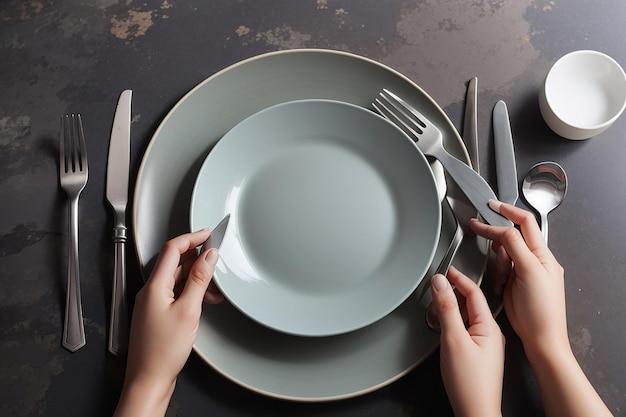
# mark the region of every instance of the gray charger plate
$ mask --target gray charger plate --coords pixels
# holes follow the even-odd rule
[[[213,146],[228,130],[247,117],[267,107],[287,101],[312,98],[338,100],[369,108],[372,101],[383,87],[399,93],[442,130],[446,149],[457,158],[468,161],[468,155],[456,130],[441,108],[419,87],[401,74],[377,62],[356,55],[336,51],[307,49],[276,52],[251,58],[220,71],[195,87],[172,108],[155,133],[143,158],[135,188],[133,222],[136,250],[145,275],[149,273],[150,265],[165,241],[188,231],[189,208],[194,183],[203,161]],[[430,300],[428,296],[421,300],[415,294],[381,321],[355,332],[324,338],[304,338],[275,332],[252,321],[228,303],[205,307],[194,349],[213,368],[231,380],[249,389],[272,397],[300,401],[329,401],[361,395],[391,383],[412,370],[438,347],[439,337],[427,328],[424,318],[425,308]],[[466,239],[453,263],[477,282],[481,279],[486,259],[484,247],[475,239]],[[435,258],[436,264],[453,233],[453,223],[449,221],[442,225],[441,239]],[[414,293],[418,295],[429,280],[425,279]],[[452,195],[458,195],[454,183],[448,182]]]

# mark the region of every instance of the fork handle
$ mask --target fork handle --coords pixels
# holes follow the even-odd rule
[[[510,226],[513,224],[508,219],[492,210],[487,204],[490,199],[498,200],[494,192],[486,181],[468,165],[451,155],[445,150],[434,152],[430,154],[439,160],[445,169],[487,223],[496,226]]]
[[[126,282],[125,257],[126,227],[121,226],[114,227],[113,239],[115,248],[114,253],[114,269],[112,299],[111,304],[110,327],[108,345],[109,352],[115,355],[121,355],[126,353],[128,347],[129,329],[126,298]]]
[[[66,297],[66,305],[62,346],[72,352],[74,352],[86,345],[81,301],[79,271],[78,242],[78,198],[70,200],[69,217],[68,258],[68,273]]]

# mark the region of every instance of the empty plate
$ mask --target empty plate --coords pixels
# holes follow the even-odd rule
[[[377,321],[398,307],[416,288],[432,261],[440,233],[441,210],[433,177],[428,162],[411,140],[393,125],[371,112],[355,105],[329,100],[300,100],[275,105],[250,116],[230,130],[209,153],[198,174],[192,196],[190,218],[192,230],[212,226],[226,214],[231,213],[230,224],[220,250],[220,258],[215,275],[216,282],[229,301],[249,317],[270,328],[289,334],[305,336],[329,336],[356,330]]]

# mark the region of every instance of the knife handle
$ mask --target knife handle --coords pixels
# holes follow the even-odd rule
[[[126,281],[125,258],[126,227],[122,226],[118,226],[114,228],[113,239],[115,248],[114,255],[114,267],[113,286],[111,308],[109,337],[108,348],[111,353],[115,355],[121,355],[127,352],[128,347],[129,329],[126,296]]]

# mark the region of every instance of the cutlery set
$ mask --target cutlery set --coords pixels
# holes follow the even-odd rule
[[[128,197],[130,150],[131,99],[132,90],[124,90],[120,96],[113,124],[108,159],[106,196],[114,212],[115,217],[113,239],[115,247],[114,256],[114,271],[108,349],[114,355],[122,355],[127,351],[129,326],[126,298],[125,257],[126,228],[125,221],[125,213]],[[61,117],[60,152],[60,182],[62,189],[66,191],[69,201],[68,274],[66,307],[62,346],[73,353],[86,345],[80,291],[78,243],[78,198],[88,180],[88,166],[82,120],[80,114],[70,114]]]
[[[393,123],[413,139],[422,153],[438,160],[485,221],[491,225],[508,226],[512,223],[488,207],[487,201],[498,198],[480,174],[476,108],[477,94],[477,78],[473,78],[468,84],[463,132],[463,139],[470,155],[472,168],[446,151],[440,129],[414,107],[393,92],[384,89],[372,104],[375,111]],[[106,197],[114,213],[113,241],[114,245],[114,267],[108,348],[113,355],[123,355],[127,350],[129,329],[126,296],[125,251],[127,232],[125,221],[128,192],[130,149],[131,90],[125,90],[120,95],[112,128],[107,169]],[[62,345],[73,353],[86,344],[81,305],[78,252],[78,198],[87,181],[88,173],[83,129],[80,115],[64,115],[61,120],[60,169],[60,182],[69,199],[68,273],[66,310]],[[518,198],[518,184],[514,150],[507,107],[503,101],[498,101],[493,110],[493,122],[498,194],[500,200],[514,205]],[[534,197],[544,191],[546,182],[558,190],[551,206],[546,209],[536,207],[542,215],[542,228],[547,241],[546,214],[558,205],[566,190],[565,173],[557,163],[535,175],[541,178],[533,183],[525,181],[525,194],[532,205]],[[459,221],[447,197],[441,202],[450,212],[456,224],[454,234],[435,272],[445,275],[464,238],[463,225],[467,224],[467,219]],[[223,237],[230,216],[226,215],[215,230],[221,230],[218,241],[207,241],[203,248],[218,247]],[[429,328],[438,332],[439,325],[431,304],[427,310],[426,319]]]

